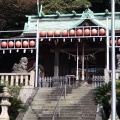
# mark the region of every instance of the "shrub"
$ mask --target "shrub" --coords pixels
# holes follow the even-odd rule
[[[101,86],[96,88],[95,97],[95,101],[103,106],[104,111],[105,113],[106,119],[108,119],[111,112],[111,106],[109,102],[110,102],[111,96],[111,82],[107,83],[105,83],[105,84]],[[120,116],[120,110],[119,112],[120,104],[120,80],[116,80],[116,91],[117,95],[116,93],[117,101],[117,108],[116,106],[117,110],[118,116]]]

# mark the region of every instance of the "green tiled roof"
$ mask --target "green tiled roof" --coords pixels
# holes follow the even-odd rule
[[[110,18],[108,20],[108,26],[110,30],[111,28],[111,21],[110,16],[111,18],[111,13],[93,13],[93,10],[92,12],[89,8],[87,9],[81,14],[74,14],[74,11],[73,14],[60,14],[60,16],[57,15],[59,14],[53,15],[46,15],[40,14],[40,16],[36,15],[32,16],[27,16],[28,18],[28,22],[26,22],[24,28],[23,35],[26,34],[33,34],[31,33],[35,34],[36,33],[37,25],[37,19],[39,19],[39,31],[53,31],[57,30],[61,31],[65,29],[68,30],[69,30],[73,28],[75,28],[79,26],[87,19],[88,19],[93,23],[98,26],[100,26],[104,28],[106,28],[106,18]],[[120,29],[120,12],[117,12],[115,18],[116,16],[115,25],[115,29],[118,30]]]

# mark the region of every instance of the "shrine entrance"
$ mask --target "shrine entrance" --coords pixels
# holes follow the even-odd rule
[[[24,54],[28,50],[35,54],[34,55],[36,61],[35,65],[36,67],[35,72],[36,70],[35,77],[35,86],[37,86],[38,82],[38,66],[39,62],[44,68],[45,74],[45,76],[52,76],[56,77],[70,75],[74,75],[76,80],[90,80],[93,76],[98,75],[104,75],[104,70],[105,68],[109,69],[109,40],[110,42],[109,33],[109,29],[108,20],[104,15],[104,13],[100,14],[95,14],[88,8],[81,14],[77,14],[76,12],[72,12],[72,14],[62,14],[48,15],[44,15],[42,9],[40,12],[39,17],[38,15],[34,16],[27,16],[29,21],[25,23],[24,29],[21,35],[21,36],[15,38],[5,39],[1,39],[1,49],[3,53],[4,54],[6,50],[10,52],[11,54],[12,50],[16,50],[16,52],[23,51]]]

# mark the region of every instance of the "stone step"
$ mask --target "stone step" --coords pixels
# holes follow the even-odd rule
[[[97,105],[93,102],[89,102],[85,103],[83,100],[83,102],[79,101],[75,103],[75,102],[71,100],[71,101],[66,102],[68,101],[66,101],[62,102],[64,101],[60,102],[60,106],[95,106]],[[55,104],[53,100],[52,102],[45,103],[41,103],[41,102],[37,104],[36,102],[35,104],[35,102],[30,105],[32,106],[40,106],[49,107],[56,106],[57,102],[56,100]]]
[[[67,95],[64,100],[64,96],[62,96],[60,104],[60,108],[61,112],[60,111],[61,117],[57,116],[59,115],[57,114],[56,113],[55,120],[94,120],[95,118],[96,110],[97,106],[95,105],[93,93],[94,93],[94,89],[90,87],[73,87],[75,88],[70,87],[72,88],[67,88]],[[52,115],[60,95],[62,90],[62,88],[40,88],[37,93],[32,102],[31,106],[32,110],[25,113],[27,114],[23,117],[27,119],[23,119],[25,120],[51,120]],[[34,118],[34,114],[36,114],[36,118]],[[32,114],[33,116],[30,119],[30,117]],[[27,115],[28,117],[28,118],[26,117]],[[30,113],[31,115],[29,115]],[[32,118],[34,119],[31,119]]]
[[[85,106],[84,105],[88,106],[92,106],[92,105],[96,106],[94,102],[87,102],[75,101],[77,102],[70,100],[72,101],[67,101],[69,102],[65,101],[60,103],[60,106],[75,106],[77,103],[77,106],[83,106],[81,105]],[[54,104],[54,101],[50,102],[49,101],[47,102],[42,102],[38,103],[38,105],[37,104],[36,102],[35,104],[35,102],[31,104],[31,106],[41,106],[44,107],[42,106],[46,107],[49,106],[47,107],[52,106],[56,106],[57,102],[56,100]]]
[[[74,115],[78,114],[91,115],[91,114],[94,115],[96,111],[96,109],[94,108],[90,109],[89,110],[87,109],[60,109],[60,113],[63,114],[68,114],[68,116],[71,112],[71,114],[74,113]],[[40,114],[52,114],[54,110],[55,109],[47,110],[36,110],[35,108],[34,112]]]
[[[90,99],[86,100],[79,100],[79,98],[77,98],[73,100],[71,99],[65,99],[67,100],[62,99],[60,103],[61,104],[95,104],[94,100],[93,99],[89,100]],[[41,101],[41,99],[33,101],[32,100],[32,104],[36,104],[36,102],[39,104],[53,104],[51,103],[55,104],[52,102],[55,102],[56,103],[58,99],[56,98],[52,99],[42,99]]]
[[[38,116],[37,118],[36,114],[26,113],[22,120],[38,120]]]
[[[78,117],[55,117],[54,120],[83,120]],[[38,120],[51,120],[53,118],[51,117],[42,117],[38,118]]]

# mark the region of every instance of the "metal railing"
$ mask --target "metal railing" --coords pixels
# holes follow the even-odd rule
[[[58,111],[58,115],[60,118],[60,105],[61,99],[64,93],[64,100],[66,96],[66,82],[65,80],[65,84],[59,98],[56,105],[52,115],[52,120],[55,120],[55,116]]]

